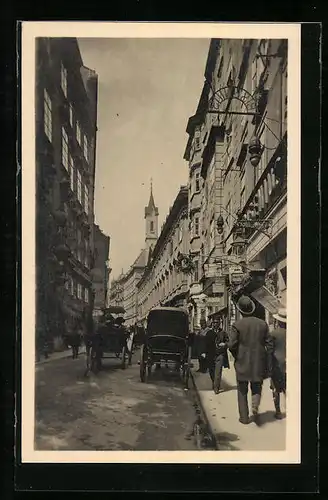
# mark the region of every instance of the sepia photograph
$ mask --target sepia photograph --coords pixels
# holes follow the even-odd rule
[[[23,65],[22,77],[23,205],[22,454],[30,461],[123,461],[297,463],[300,459],[300,301],[299,280],[300,162],[299,115],[300,29],[298,24],[201,24],[181,23],[126,23],[24,22],[22,31]]]

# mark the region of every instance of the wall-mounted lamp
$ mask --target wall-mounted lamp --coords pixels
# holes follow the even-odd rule
[[[219,215],[219,216],[217,220],[217,224],[216,222],[218,234],[222,234],[223,233],[224,225],[224,220],[222,216],[223,215]]]
[[[249,156],[250,154],[250,160],[251,164],[255,167],[259,164],[261,156],[263,149],[261,142],[257,136],[253,136],[250,140],[248,148]]]

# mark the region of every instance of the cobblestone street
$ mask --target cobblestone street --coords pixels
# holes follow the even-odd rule
[[[56,360],[36,366],[36,409],[35,448],[39,450],[195,450],[197,445],[189,436],[196,418],[195,410],[190,394],[184,392],[181,380],[173,372],[163,369],[152,376],[150,383],[144,384],[140,382],[139,374],[138,357],[134,356],[133,365],[125,370],[121,370],[119,359],[104,359],[104,369],[96,376],[84,377],[85,357],[83,353],[77,361],[69,358]]]

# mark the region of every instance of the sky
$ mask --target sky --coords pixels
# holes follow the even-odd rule
[[[181,185],[187,185],[189,167],[183,157],[188,138],[186,131],[187,121],[195,112],[204,82],[204,72],[210,39],[122,39],[84,38],[78,40],[84,65],[98,72],[98,123],[95,198],[95,221],[104,233],[110,236],[110,266],[112,270],[111,279],[115,279],[122,271],[127,271],[145,245],[145,231],[144,208],[148,203],[150,192],[150,183],[152,178],[154,199],[159,211],[159,232]]]

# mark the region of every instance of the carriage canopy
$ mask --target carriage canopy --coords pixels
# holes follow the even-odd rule
[[[164,335],[170,335],[185,338],[189,335],[189,320],[187,310],[180,308],[166,307],[150,309],[147,320],[147,336]]]

